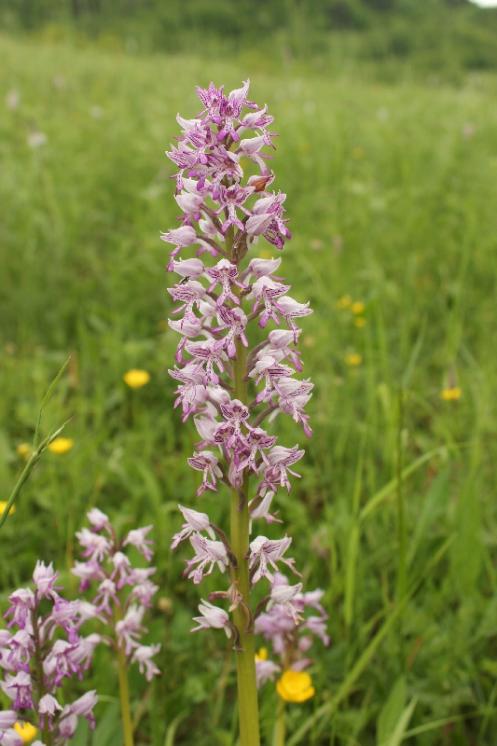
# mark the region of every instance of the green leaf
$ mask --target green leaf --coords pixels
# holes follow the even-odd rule
[[[166,732],[166,736],[164,746],[174,746],[174,741],[176,732],[178,727],[181,722],[186,716],[187,713],[183,712],[174,718],[174,719],[168,727]]]
[[[104,713],[99,718],[93,737],[93,743],[97,746],[113,746],[116,742],[116,737],[121,743],[121,733],[120,710],[118,703],[113,703],[107,707]]]
[[[402,674],[396,681],[378,717],[377,726],[377,742],[378,746],[384,746],[388,745],[398,723],[406,704],[407,691],[405,678]]]
[[[395,494],[395,490],[398,482],[397,476],[374,494],[360,512],[360,519],[363,520],[369,516],[373,511],[389,498]],[[447,448],[444,446],[439,446],[424,454],[402,470],[401,477],[402,480],[414,473],[423,465],[428,462],[437,455],[447,455]]]
[[[359,543],[360,533],[359,524],[355,522],[350,532],[346,558],[345,581],[344,604],[344,613],[345,623],[347,627],[351,626],[353,618],[356,577],[356,571]]]
[[[408,725],[413,713],[417,702],[418,701],[414,698],[404,710],[401,715],[398,721],[394,731],[387,744],[380,744],[380,746],[399,746],[404,739]]]

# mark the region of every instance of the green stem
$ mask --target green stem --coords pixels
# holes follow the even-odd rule
[[[249,538],[248,478],[245,478],[242,487],[233,491],[231,502],[231,547],[237,563],[233,571],[233,580],[242,597],[241,603],[235,610],[233,615],[238,634],[238,649],[236,653],[240,739],[240,746],[260,746],[258,704],[256,682],[254,637],[251,620],[249,616],[250,602],[250,586],[248,562]],[[246,349],[237,339],[236,354],[233,365],[234,377],[234,396],[241,401],[247,403],[246,362]]]
[[[119,645],[118,654],[118,667],[119,687],[121,712],[123,731],[123,738],[124,746],[134,746],[133,733],[133,727],[130,706],[129,689],[126,657],[123,649]]]
[[[33,630],[34,648],[35,675],[38,705],[45,693],[43,665],[40,636],[39,631],[37,614],[38,610],[36,607],[31,614],[32,626]],[[48,746],[53,746],[52,734],[48,727],[47,721],[42,729],[39,715],[38,727],[43,736],[43,742]],[[36,706],[36,711],[39,709]]]
[[[64,424],[44,439],[37,447],[34,451],[24,467],[7,501],[7,504],[4,510],[0,515],[0,528],[3,526],[13,506],[23,487],[37,463],[40,459],[43,452],[53,440],[61,434],[69,419]]]
[[[123,746],[134,746],[133,725],[131,714],[128,675],[128,666],[125,651],[123,645],[116,639],[117,660],[119,688],[121,714],[123,733]],[[121,609],[115,608],[114,614],[115,624],[121,617]]]
[[[274,731],[273,740],[273,746],[285,746],[285,735],[286,737],[285,728],[285,704],[284,700],[280,697],[278,697],[277,713]]]
[[[405,515],[405,506],[402,475],[403,471],[403,448],[402,439],[404,418],[403,403],[403,390],[400,388],[398,396],[398,414],[396,452],[396,488],[397,512],[398,557],[396,591],[396,598],[398,605],[406,595],[407,583],[406,563],[407,551],[407,539]],[[403,622],[402,614],[399,618],[399,638],[402,667],[405,671],[406,661],[404,647]]]

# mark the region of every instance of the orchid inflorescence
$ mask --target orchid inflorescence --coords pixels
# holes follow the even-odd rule
[[[259,615],[255,622],[255,632],[262,635],[272,648],[272,652],[280,659],[278,665],[265,654],[257,656],[256,661],[257,682],[259,686],[274,678],[279,673],[287,671],[305,671],[313,661],[308,654],[315,638],[319,639],[325,646],[329,646],[330,639],[326,630],[328,616],[321,603],[324,592],[320,589],[309,592],[302,592],[302,582],[291,586],[284,574],[276,573],[272,584],[270,600],[264,612]]]
[[[153,526],[130,530],[121,541],[107,515],[95,507],[87,515],[90,526],[83,528],[76,534],[83,551],[84,561],[76,562],[71,572],[80,579],[80,590],[84,591],[96,586],[96,594],[93,600],[98,615],[110,633],[109,642],[117,649],[121,649],[129,662],[136,662],[148,681],[160,672],[152,659],[160,649],[160,644],[144,645],[139,639],[147,632],[142,620],[158,588],[150,579],[156,571],[155,567],[135,567],[125,552],[128,547],[135,547],[148,563],[153,557],[151,538],[147,537]]]
[[[107,515],[94,507],[88,514],[90,527],[81,529],[76,535],[83,549],[84,561],[76,562],[71,572],[80,579],[80,590],[84,591],[96,584],[96,594],[92,602],[81,600],[68,601],[60,595],[61,588],[57,583],[58,576],[51,566],[38,561],[33,574],[34,588],[20,588],[9,596],[10,606],[5,615],[8,629],[0,630],[0,671],[5,672],[0,687],[12,702],[11,709],[0,711],[0,746],[21,746],[24,742],[22,734],[25,720],[34,732],[39,732],[44,741],[38,741],[32,746],[58,746],[67,743],[75,734],[79,717],[85,717],[94,728],[93,709],[97,701],[96,691],[89,691],[68,705],[61,695],[65,678],[82,678],[91,664],[96,646],[102,644],[112,645],[118,654],[118,667],[122,676],[124,667],[135,661],[148,682],[160,672],[152,659],[160,649],[160,644],[145,645],[140,638],[147,632],[142,620],[158,588],[151,580],[155,567],[135,567],[125,552],[128,547],[134,547],[149,563],[152,558],[151,526],[130,530],[121,541]],[[101,633],[81,634],[82,624],[91,620],[99,626]],[[129,702],[121,702],[123,708],[129,709]]]
[[[0,630],[0,668],[3,672],[2,690],[11,701],[11,709],[0,712],[0,743],[6,746],[21,746],[24,742],[17,726],[24,721],[31,723],[41,734],[45,743],[56,745],[67,743],[75,733],[79,717],[84,717],[94,727],[93,709],[97,701],[96,691],[89,691],[70,703],[63,704],[62,691],[65,679],[81,678],[91,663],[95,647],[102,639],[98,634],[81,635],[81,628],[84,622],[95,617],[98,610],[91,604],[83,601],[68,601],[59,594],[61,588],[57,583],[57,575],[52,566],[38,561],[33,574],[33,587],[20,588],[9,596],[10,606],[5,615],[8,629]]]
[[[181,408],[183,422],[192,417],[200,439],[188,464],[203,475],[197,495],[226,484],[236,495],[231,539],[203,512],[179,505],[185,523],[171,541],[173,549],[187,539],[195,553],[186,566],[186,575],[197,585],[216,568],[231,575],[229,588],[214,593],[201,602],[194,630],[209,628],[223,629],[239,650],[242,618],[248,631],[267,632],[271,614],[282,607],[295,628],[301,623],[303,608],[310,603],[300,585],[283,587],[282,566],[299,576],[292,559],[287,556],[292,540],[288,535],[276,540],[257,534],[240,554],[240,532],[236,528],[234,545],[233,525],[246,511],[247,535],[254,521],[281,522],[271,508],[278,489],[291,490],[290,477],[300,477],[293,468],[305,453],[298,445],[289,447],[278,444],[277,437],[269,430],[278,413],[288,414],[310,436],[311,430],[305,408],[311,396],[313,383],[296,375],[303,370],[297,346],[301,333],[296,320],[311,313],[308,303],[301,303],[289,296],[290,287],[277,274],[282,259],[249,257],[261,237],[279,251],[290,236],[284,209],[286,194],[269,190],[275,176],[267,164],[267,148],[273,147],[272,116],[248,99],[249,82],[227,94],[213,84],[196,90],[204,108],[195,119],[176,118],[183,132],[167,155],[177,166],[175,199],[182,212],[181,226],[162,234],[162,239],[174,246],[168,266],[181,279],[168,291],[176,305],[169,326],[181,336],[171,377],[178,382],[175,406]],[[249,602],[250,588],[264,580],[270,584],[263,600],[253,609]],[[241,562],[247,562],[249,585],[248,594],[239,572]],[[256,481],[251,498],[248,493],[249,478]],[[212,602],[228,600],[228,611]],[[318,629],[323,641],[328,641],[323,630]]]

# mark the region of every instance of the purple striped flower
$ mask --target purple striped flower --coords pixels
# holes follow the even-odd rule
[[[96,618],[97,610],[93,605],[78,601],[68,601],[59,594],[58,576],[51,565],[38,561],[33,573],[33,587],[20,589],[9,596],[10,606],[5,615],[9,622],[9,631],[0,629],[0,688],[11,703],[11,709],[0,713],[0,744],[17,744],[19,736],[12,727],[17,720],[32,722],[54,746],[62,746],[74,733],[77,725],[78,711],[74,716],[74,728],[69,736],[65,731],[65,717],[60,701],[65,680],[75,678],[82,679],[92,662],[94,649],[101,641],[100,635],[92,634],[87,636],[81,635],[81,626],[89,619]],[[98,699],[94,692],[92,702],[86,712],[94,725],[92,710]]]
[[[89,528],[84,528],[77,533],[86,562],[76,562],[71,572],[79,578],[81,590],[93,589],[95,594],[92,601],[97,617],[110,637],[111,643],[116,650],[122,650],[129,663],[136,662],[147,680],[160,673],[152,658],[160,650],[160,645],[143,645],[142,638],[147,631],[143,623],[143,618],[158,588],[150,578],[156,571],[154,567],[137,567],[125,551],[129,548],[135,550],[149,563],[153,557],[153,542],[149,535],[152,530],[152,525],[128,531],[123,538],[119,538],[109,519],[103,512],[95,508],[88,512]]]
[[[207,513],[180,507],[184,522],[171,541],[173,550],[188,538],[194,556],[187,562],[185,575],[197,585],[216,570],[229,574],[228,589],[215,591],[200,604],[195,629],[224,629],[238,651],[239,640],[256,629],[282,649],[284,639],[303,633],[327,640],[321,606],[313,617],[303,612],[317,600],[315,594],[307,601],[300,582],[290,586],[280,573],[284,566],[298,575],[292,558],[287,556],[292,538],[270,538],[257,534],[255,528],[261,519],[269,523],[281,522],[274,508],[282,491],[290,492],[295,478],[301,478],[294,465],[304,457],[304,449],[280,443],[275,429],[278,417],[288,415],[309,437],[312,433],[305,409],[312,395],[313,383],[301,377],[303,365],[297,346],[301,337],[300,320],[312,313],[308,303],[290,296],[291,286],[279,275],[281,259],[267,256],[268,248],[280,251],[291,236],[285,210],[286,194],[270,189],[275,178],[267,163],[275,135],[270,129],[273,120],[266,109],[249,100],[249,81],[230,93],[213,84],[196,90],[203,108],[193,119],[177,118],[181,133],[167,155],[176,166],[176,202],[181,212],[179,226],[161,235],[173,247],[168,268],[179,277],[168,290],[174,304],[170,326],[179,336],[175,366],[169,373],[177,383],[175,406],[181,409],[183,422],[192,416],[200,439],[187,463],[202,475],[197,493],[226,492],[231,503],[231,523],[236,526],[238,515],[243,515],[243,537],[237,528],[229,538]],[[266,595],[254,610],[250,606],[250,588],[259,583],[267,585]],[[281,666],[264,660],[258,675],[260,683],[275,675]],[[229,602],[228,611],[210,601]],[[264,256],[257,255],[257,248],[263,248]]]

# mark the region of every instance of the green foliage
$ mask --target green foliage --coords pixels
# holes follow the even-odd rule
[[[272,0],[265,2],[250,0],[167,0],[143,0],[137,3],[130,0],[21,0],[15,4],[8,0],[0,0],[0,20],[4,28],[41,37],[46,41],[75,40],[82,45],[95,40],[105,49],[138,52],[160,51],[177,52],[200,48],[207,54],[235,54],[242,48],[253,50],[254,54],[273,57],[275,52],[287,59],[294,58],[323,66],[337,50],[342,55],[352,45],[361,58],[372,60],[413,61],[420,69],[437,68],[439,74],[464,69],[497,68],[497,13],[476,8],[466,0],[333,0]]]
[[[76,443],[67,455],[43,454],[0,533],[0,607],[11,589],[28,582],[36,558],[54,561],[68,590],[76,590],[68,571],[75,554],[74,533],[91,505],[107,510],[121,526],[154,523],[161,599],[152,613],[151,639],[162,641],[161,678],[149,686],[133,671],[134,708],[139,744],[235,744],[236,721],[230,652],[221,635],[188,633],[199,592],[181,577],[185,552],[169,553],[169,539],[179,523],[176,502],[193,503],[197,479],[185,463],[196,437],[172,409],[174,385],[167,375],[177,340],[167,327],[166,254],[158,233],[176,223],[171,166],[162,153],[177,133],[175,113],[195,114],[194,86],[214,80],[233,87],[251,73],[254,99],[268,102],[280,134],[274,165],[280,187],[286,191],[294,236],[285,253],[285,272],[299,300],[310,299],[316,313],[305,321],[304,368],[317,384],[310,411],[315,429],[294,493],[277,497],[307,586],[325,588],[332,647],[318,651],[312,671],[317,694],[308,704],[288,706],[290,744],[374,746],[379,739],[433,746],[443,743],[493,745],[496,726],[495,535],[496,355],[490,332],[495,318],[496,78],[491,74],[452,75],[443,82],[429,59],[452,60],[441,43],[429,56],[418,48],[414,75],[386,52],[374,67],[354,36],[345,36],[315,68],[283,54],[284,43],[265,58],[250,44],[226,59],[223,47],[142,58],[61,44],[1,38],[0,101],[15,88],[20,97],[17,108],[4,108],[0,122],[0,222],[1,306],[0,492],[5,500],[24,464],[15,447],[32,440],[39,404],[50,382],[70,353],[71,359],[42,420],[42,438],[71,416],[65,433]],[[93,739],[83,729],[78,744],[119,743],[114,662],[101,650],[91,682],[103,696],[97,714],[100,727]],[[153,379],[143,390],[126,390],[121,375],[131,367],[147,368]],[[263,733],[271,734],[276,701],[270,685],[261,696]],[[222,522],[227,512],[223,494],[203,496],[201,506]],[[336,307],[345,293],[365,303],[364,326],[356,326],[352,309]],[[283,442],[290,446],[302,436],[292,422],[280,421]],[[453,382],[463,389],[460,401],[442,401],[440,391]],[[398,578],[402,555],[407,598],[399,599]],[[29,137],[36,131],[46,134],[46,144],[30,148]],[[362,364],[350,368],[344,359],[349,351],[361,354]],[[399,496],[403,498],[405,531],[399,531]],[[362,37],[367,47],[376,33],[370,28]]]

